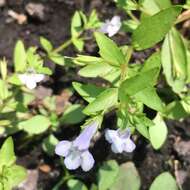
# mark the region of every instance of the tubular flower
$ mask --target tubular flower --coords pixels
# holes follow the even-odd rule
[[[57,155],[65,157],[64,162],[65,166],[70,170],[74,170],[80,167],[81,167],[83,171],[89,171],[93,166],[95,162],[93,157],[91,153],[89,152],[90,142],[92,138],[96,132],[98,127],[98,123],[96,122],[92,122],[94,123],[89,124],[74,141],[69,141],[65,140],[61,141],[56,145],[55,152]]]
[[[122,130],[124,131],[118,130],[107,130],[105,134],[105,137],[107,141],[111,144],[111,148],[114,153],[131,152],[135,149],[136,145],[134,143],[130,138],[131,134],[129,129],[125,130]]]

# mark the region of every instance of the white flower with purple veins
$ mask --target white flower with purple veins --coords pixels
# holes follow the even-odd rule
[[[100,29],[100,32],[108,34],[109,37],[111,37],[115,35],[120,29],[122,25],[121,20],[119,16],[115,16],[110,20],[106,20],[105,23],[103,23]]]
[[[34,72],[36,71],[32,70],[29,70],[29,71],[23,74],[19,74],[18,76],[21,82],[25,85],[26,85],[26,87],[32,90],[33,89],[37,86],[37,83],[42,81],[45,77],[45,75],[43,74],[38,74]]]
[[[93,166],[95,161],[92,155],[89,151],[88,148],[89,150],[90,143],[92,138],[96,132],[98,127],[98,123],[97,122],[93,122],[85,128],[77,138],[73,141],[69,141],[65,140],[61,141],[56,145],[55,152],[57,155],[65,157],[64,162],[65,166],[70,170],[74,170],[80,167],[81,165],[82,170],[85,171],[89,171]]]
[[[107,130],[105,134],[105,137],[107,141],[111,144],[111,148],[114,153],[118,153],[127,152],[129,153],[134,151],[133,150],[137,147],[136,146],[132,140],[130,138],[131,134],[129,129],[123,130],[122,132],[119,128],[119,130]]]

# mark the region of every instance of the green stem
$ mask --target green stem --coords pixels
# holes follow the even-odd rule
[[[60,188],[67,180],[71,178],[71,176],[64,176],[53,188],[52,190],[60,190]]]
[[[127,13],[131,18],[133,20],[139,24],[140,22],[136,16],[130,11],[127,12]]]
[[[70,45],[72,44],[73,39],[72,38],[68,40],[62,44],[54,50],[53,51],[54,53],[58,53],[65,49],[66,48]]]
[[[126,54],[126,60],[125,64],[122,64],[121,67],[121,76],[120,81],[123,82],[121,81],[125,80],[127,73],[128,64],[132,55],[133,51],[133,48],[131,47],[129,47]]]

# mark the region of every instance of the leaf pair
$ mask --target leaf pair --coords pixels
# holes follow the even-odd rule
[[[14,147],[12,138],[10,136],[4,143],[1,148],[0,151],[0,189],[6,190],[10,190],[14,187],[15,187],[21,182],[25,179],[27,174],[25,169],[22,167],[15,164],[16,158],[14,151]]]

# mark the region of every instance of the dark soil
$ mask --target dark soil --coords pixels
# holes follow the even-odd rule
[[[39,37],[43,36],[49,39],[56,47],[64,41],[68,39],[70,35],[70,20],[75,10],[82,9],[88,13],[93,8],[97,8],[97,9],[101,18],[108,17],[116,13],[121,15],[125,15],[117,10],[116,11],[114,4],[106,0],[74,0],[39,0],[35,2],[42,3],[46,8],[45,17],[44,21],[29,17],[28,24],[20,25],[15,22],[7,23],[7,11],[11,9],[19,13],[26,13],[25,6],[30,0],[9,0],[5,7],[0,9],[0,57],[6,57],[9,61],[10,68],[12,65],[12,61],[13,49],[16,42],[20,37],[28,46],[32,45],[39,46]],[[96,142],[92,151],[97,161],[96,166],[93,170],[88,173],[84,173],[79,170],[75,172],[76,176],[83,180],[88,184],[94,181],[95,177],[95,173],[100,163],[108,159],[116,159],[120,164],[130,159],[134,162],[140,174],[142,181],[142,190],[146,190],[157,175],[164,171],[170,171],[176,176],[176,170],[183,170],[189,175],[184,183],[184,190],[189,190],[188,178],[190,178],[190,154],[182,155],[177,151],[174,145],[178,140],[190,141],[190,130],[188,130],[190,121],[187,120],[183,122],[174,122],[168,121],[169,133],[169,137],[162,149],[158,151],[154,151],[152,147],[143,138],[139,138],[137,142],[137,148],[132,155],[115,155],[111,153],[109,146],[102,137]],[[23,165],[30,169],[38,169],[41,165],[46,164],[51,168],[51,172],[44,172],[40,171],[38,183],[38,189],[51,190],[54,185],[58,182],[63,171],[59,164],[60,160],[58,157],[48,157],[42,150],[40,140],[38,139],[21,150],[19,148],[19,142],[15,142],[18,144],[16,151],[18,158],[18,163]],[[58,94],[67,86],[64,82],[71,84],[72,80],[70,76],[65,72],[64,68],[56,67],[54,75],[49,86],[54,89],[54,93]],[[64,128],[64,125],[61,133],[55,134],[59,139],[66,138],[72,138],[79,132],[78,128]],[[96,54],[96,46],[89,42],[89,43],[85,48],[85,54]],[[124,37],[123,34],[119,37],[115,38],[119,44],[127,44],[130,40],[129,36]],[[110,126],[114,127],[114,116],[109,116],[104,123],[105,127]],[[150,52],[134,53],[134,59],[142,59],[150,54]],[[66,55],[73,56],[76,52],[73,47],[69,47],[64,53]],[[177,166],[173,163],[180,162]],[[78,97],[74,97],[75,102]],[[49,63],[53,67],[53,63]]]

